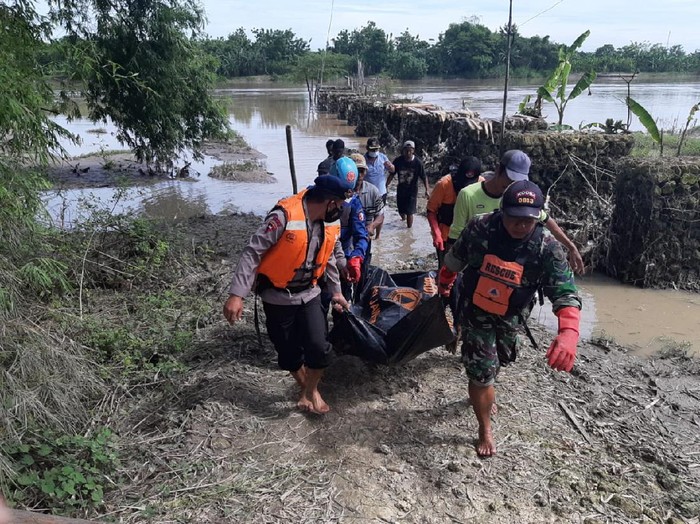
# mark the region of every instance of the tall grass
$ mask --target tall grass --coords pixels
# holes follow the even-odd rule
[[[634,132],[635,144],[630,154],[633,157],[660,157],[660,146],[652,138],[648,133]],[[700,128],[696,127],[688,132],[682,145],[681,156],[700,156]],[[669,131],[663,131],[664,157],[669,156],[675,156],[678,144],[681,139],[681,135],[677,133]]]

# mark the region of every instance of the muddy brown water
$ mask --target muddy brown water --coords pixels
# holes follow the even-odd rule
[[[325,156],[324,145],[327,138],[342,137],[348,148],[363,150],[366,137],[355,137],[353,128],[331,115],[310,111],[305,91],[296,87],[246,85],[216,92],[228,100],[232,127],[242,135],[250,146],[264,154],[265,169],[276,177],[272,184],[251,184],[214,179],[206,175],[219,161],[209,156],[191,165],[199,175],[190,181],[168,180],[130,190],[116,201],[114,188],[71,189],[48,193],[46,199],[47,207],[56,221],[65,226],[82,220],[91,208],[85,202],[122,212],[143,213],[151,217],[172,218],[234,212],[250,212],[262,215],[281,197],[290,193],[292,189],[285,137],[285,125],[292,124],[295,167],[299,188],[311,184],[319,161]],[[578,279],[584,302],[581,328],[583,338],[611,338],[638,354],[650,354],[668,347],[681,345],[700,355],[700,294],[669,290],[643,290],[624,285],[600,275],[589,275]],[[387,211],[381,238],[373,243],[374,263],[386,267],[401,267],[402,263],[417,257],[432,262],[434,254],[427,222],[423,216],[417,216],[413,228],[407,229],[391,206]],[[449,109],[465,105],[487,117],[499,117],[499,88],[493,84],[459,82],[435,84],[425,82],[411,84],[402,88],[408,94]],[[688,109],[700,95],[700,81],[673,84],[655,83],[637,86],[642,104],[656,111],[664,122],[673,122],[686,117]],[[626,88],[622,83],[608,80],[594,91],[600,97],[583,106],[584,101],[574,100],[567,110],[570,122],[602,120],[609,117],[626,119],[626,110],[616,107]],[[84,138],[80,146],[66,145],[69,154],[78,156],[84,153],[124,149],[115,139],[113,126],[77,120],[70,123],[59,117],[58,122]],[[534,311],[532,317],[553,331],[556,327],[556,319],[547,303]],[[513,113],[523,95],[532,90],[531,85],[514,86],[509,99]]]

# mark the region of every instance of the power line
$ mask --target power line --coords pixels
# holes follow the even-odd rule
[[[320,77],[320,84],[324,83],[323,82],[323,76],[324,74],[326,57],[329,45],[331,27],[332,25],[334,6],[334,0],[331,0],[331,9],[326,41],[326,42],[322,59]]]
[[[519,24],[521,28],[523,26],[530,21],[553,9],[560,4],[564,2],[564,0],[560,0],[548,8],[538,13],[521,24]]]

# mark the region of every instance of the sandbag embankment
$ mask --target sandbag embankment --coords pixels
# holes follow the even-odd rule
[[[676,288],[700,291],[700,159],[678,158],[648,159],[628,159],[618,162],[617,189],[611,227],[611,244],[607,271],[624,282],[644,287]]]

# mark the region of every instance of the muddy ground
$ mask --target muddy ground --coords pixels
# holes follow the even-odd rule
[[[466,378],[458,357],[439,347],[399,367],[372,365],[351,356],[338,355],[327,370],[320,389],[332,408],[327,416],[304,415],[295,409],[296,391],[292,378],[279,370],[261,318],[262,346],[256,340],[252,296],[247,299],[243,321],[231,327],[220,314],[233,266],[260,218],[247,215],[191,219],[174,227],[183,250],[198,256],[173,286],[209,300],[212,310],[198,321],[196,341],[184,359],[189,369],[179,380],[154,380],[152,385],[116,393],[112,401],[118,408],[114,419],[123,443],[124,471],[107,498],[107,508],[98,518],[120,522],[275,523],[279,522],[408,523],[618,522],[698,523],[700,514],[700,362],[675,353],[645,360],[627,354],[624,348],[581,341],[576,365],[571,375],[548,369],[543,357],[552,335],[535,328],[539,351],[525,344],[516,362],[502,371],[497,384],[498,413],[493,419],[499,454],[489,459],[478,459],[473,448],[477,427],[469,402]]]
[[[94,187],[110,187],[119,184],[130,186],[141,186],[156,183],[166,179],[192,179],[202,176],[210,176],[209,172],[200,173],[188,162],[181,160],[170,169],[159,169],[137,160],[133,154],[127,151],[110,151],[102,153],[96,153],[72,158],[58,159],[48,168],[46,173],[49,181],[56,189],[64,189]],[[248,146],[239,138],[234,137],[231,141],[205,142],[201,152],[229,166],[225,174],[226,178],[240,182],[249,182],[266,183],[271,181],[272,177],[265,169],[264,155]]]
[[[107,495],[105,509],[95,519],[128,523],[272,523],[287,522],[400,523],[629,522],[698,523],[700,514],[700,361],[675,353],[640,360],[613,343],[581,341],[576,366],[571,374],[553,372],[543,357],[552,335],[534,327],[540,350],[525,343],[515,364],[503,369],[497,383],[498,414],[493,419],[499,454],[489,459],[477,458],[474,448],[477,427],[468,398],[466,378],[458,357],[438,347],[400,367],[375,366],[348,355],[336,355],[320,387],[332,410],[324,417],[302,414],[295,409],[296,391],[293,380],[279,369],[261,317],[262,347],[256,339],[252,296],[247,299],[244,319],[231,328],[220,313],[234,264],[261,218],[248,215],[191,218],[163,232],[182,256],[173,264],[167,286],[153,292],[164,293],[168,286],[206,300],[211,309],[197,318],[195,342],[183,359],[188,370],[176,379],[154,376],[152,383],[114,391],[102,406],[119,435],[123,468]],[[124,175],[133,184],[160,180],[129,156],[78,158],[51,172],[53,182],[62,187],[111,186]],[[241,162],[259,159],[253,151],[234,146],[210,151],[224,161]],[[128,308],[134,290],[109,292],[96,303]],[[432,265],[434,261],[403,261],[400,269]]]

